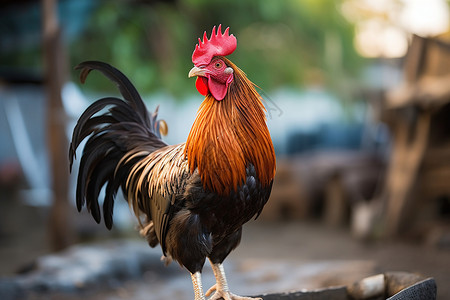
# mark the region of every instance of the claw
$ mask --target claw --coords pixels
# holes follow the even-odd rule
[[[208,290],[205,294],[206,297],[209,297],[213,292],[217,290],[217,284],[215,284],[209,289]]]
[[[216,278],[216,282],[205,294],[206,297],[209,297],[214,291],[215,293],[207,300],[221,300],[219,299],[228,300],[263,300],[259,298],[244,297],[233,294],[229,291],[223,267],[221,264],[212,264],[212,268]]]
[[[219,299],[228,300],[262,300],[262,298],[243,297],[230,293],[232,292],[221,290],[222,289],[217,290],[217,286],[215,283],[205,294],[205,296],[208,297],[215,291],[214,295],[210,298],[207,300],[221,300]]]
[[[228,289],[228,286],[226,285],[226,281],[224,277],[217,283],[212,286],[204,295],[203,293],[201,277],[200,271],[190,275],[192,279],[194,290],[195,300],[206,300],[205,296],[208,297],[214,292],[216,292],[207,300],[263,300],[260,298],[243,297],[232,294]],[[217,271],[223,271],[223,267],[217,268],[216,269],[216,265],[213,269]]]

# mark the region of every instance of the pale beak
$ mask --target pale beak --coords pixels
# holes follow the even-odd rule
[[[194,66],[189,72],[188,77],[190,78],[196,76],[205,76],[206,74],[206,70],[204,68],[196,67]]]

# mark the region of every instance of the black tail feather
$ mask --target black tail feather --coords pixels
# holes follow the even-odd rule
[[[70,170],[72,169],[73,161],[75,157],[75,150],[84,139],[91,134],[96,130],[103,124],[113,123],[115,121],[112,117],[107,115],[103,115],[96,117],[91,117],[109,105],[122,105],[124,102],[120,99],[111,97],[107,97],[96,101],[89,106],[83,113],[80,117],[74,129],[72,136],[72,140],[69,147],[69,154]]]
[[[110,180],[107,185],[105,193],[105,197],[103,205],[103,210],[104,220],[105,224],[108,229],[111,229],[113,224],[113,215],[114,199],[117,193],[117,191],[120,185],[118,186],[117,187],[113,180]]]
[[[79,64],[76,68],[81,70],[80,78],[83,84],[91,70],[98,70],[115,83],[125,100],[113,97],[102,98],[90,105],[80,117],[74,129],[69,151],[70,170],[74,161],[76,150],[84,139],[88,138],[81,157],[77,181],[76,198],[77,209],[80,211],[85,204],[97,223],[101,222],[101,212],[98,199],[102,187],[106,184],[105,195],[103,206],[103,214],[106,227],[110,229],[113,223],[113,215],[114,199],[120,186],[124,191],[124,195],[127,195],[125,183],[131,168],[140,158],[119,165],[120,160],[129,152],[137,148],[144,148],[148,153],[167,145],[160,139],[159,126],[157,120],[157,109],[150,116],[139,94],[127,77],[118,70],[103,62],[90,61]]]
[[[80,79],[83,84],[91,70],[97,70],[101,72],[108,78],[115,83],[116,83],[120,92],[124,98],[133,109],[138,112],[141,118],[140,121],[149,127],[151,127],[150,121],[147,110],[138,92],[134,86],[124,74],[115,68],[108,64],[103,62],[95,61],[88,61],[81,63],[74,69],[81,70]]]
[[[106,154],[110,151],[115,147],[112,141],[105,140],[101,137],[92,136],[88,141],[85,146],[82,157],[80,163],[77,183],[76,198],[77,207],[80,212],[85,203],[85,199],[88,193],[87,188],[88,184],[91,179],[92,172],[99,162],[108,158]],[[90,205],[88,201],[88,209],[90,209]],[[114,161],[109,162],[114,164]]]

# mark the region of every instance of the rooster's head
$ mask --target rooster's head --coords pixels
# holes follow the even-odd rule
[[[199,38],[199,42],[196,46],[192,56],[192,60],[195,66],[189,71],[189,77],[197,76],[196,87],[200,94],[205,95],[210,94],[218,101],[224,99],[228,89],[229,84],[234,80],[234,72],[233,68],[227,65],[222,57],[229,55],[236,49],[237,41],[233,34],[229,35],[229,29],[228,27],[222,35],[221,28],[220,24],[216,34],[216,27],[213,28],[210,40],[204,32],[203,41]]]

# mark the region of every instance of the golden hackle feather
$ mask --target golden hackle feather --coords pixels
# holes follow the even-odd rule
[[[230,84],[228,93],[222,101],[216,101],[212,95],[208,94],[200,107],[196,118],[187,139],[185,152],[189,163],[189,168],[191,173],[198,169],[204,187],[221,195],[227,194],[244,182],[246,174],[246,167],[250,162],[254,165],[259,179],[264,187],[269,185],[273,179],[275,172],[275,155],[269,132],[266,124],[265,109],[260,96],[256,91],[253,84],[248,80],[243,72],[226,58],[221,57],[227,65],[234,69],[234,81]]]

